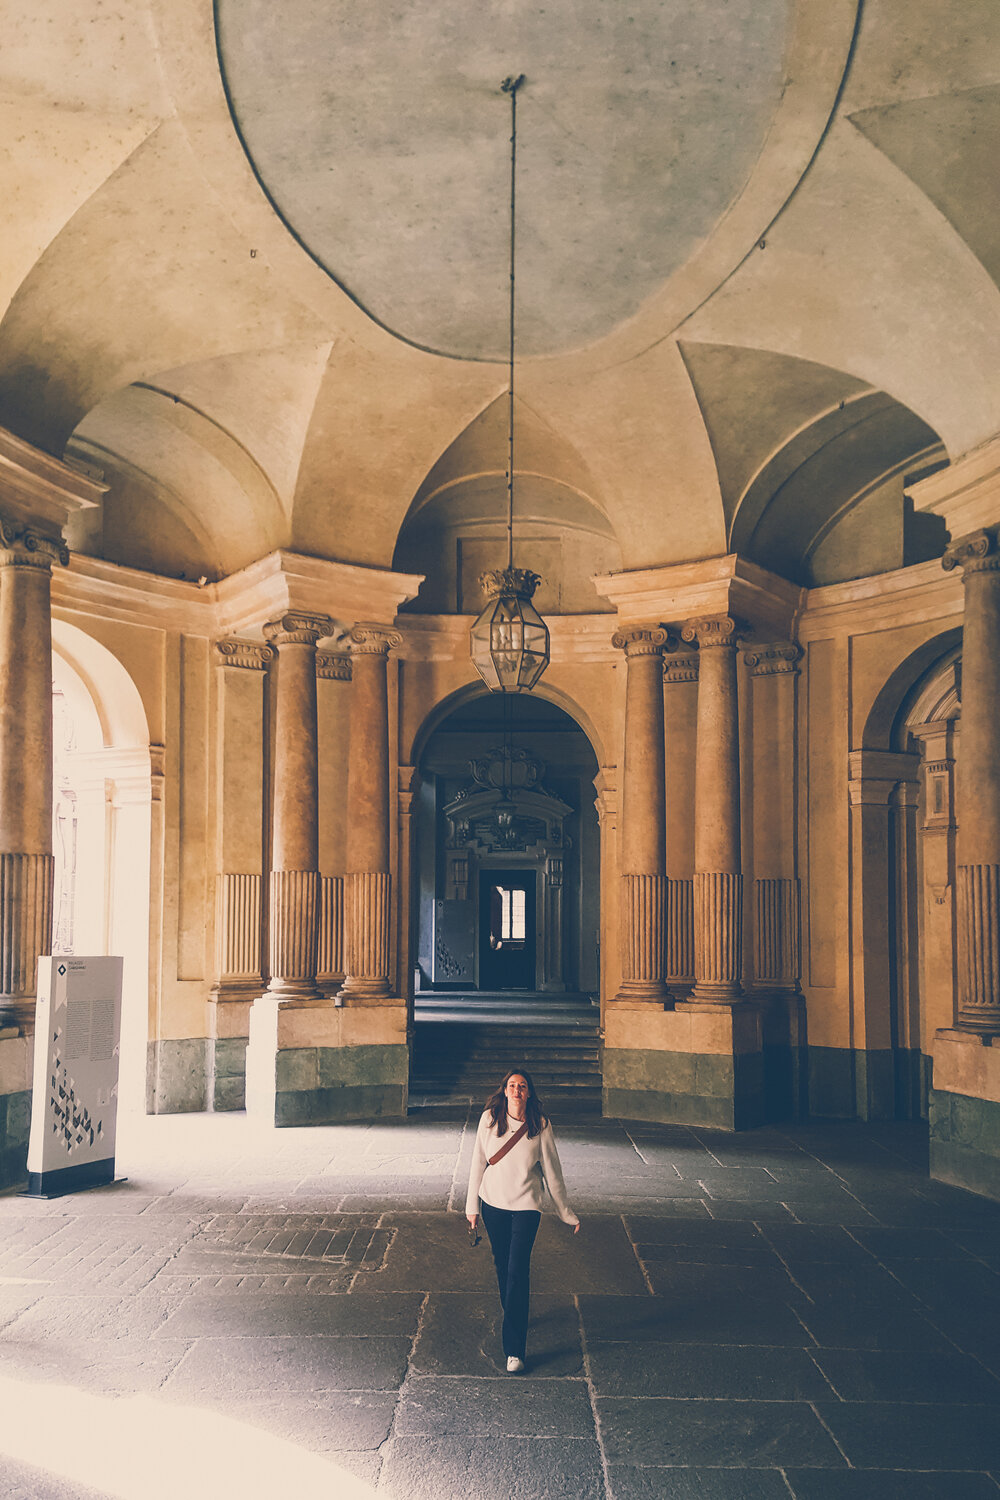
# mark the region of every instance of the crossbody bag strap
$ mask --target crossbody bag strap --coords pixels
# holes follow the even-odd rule
[[[526,1120],[511,1138],[499,1149],[497,1153],[488,1159],[488,1165],[492,1166],[497,1164],[519,1141],[525,1134],[528,1128],[528,1124]]]

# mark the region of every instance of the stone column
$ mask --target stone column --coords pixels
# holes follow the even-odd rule
[[[265,637],[277,652],[275,693],[273,703],[275,722],[273,772],[271,869],[269,887],[269,993],[282,1002],[319,1000],[322,996],[316,984],[319,905],[318,832],[318,775],[316,657],[317,640],[333,632],[332,621],[326,616],[290,612],[264,626]]]
[[[15,1025],[26,1031],[33,1027],[38,956],[51,950],[53,886],[52,813],[53,758],[52,711],[51,567],[55,559],[67,565],[69,555],[62,542],[25,525],[0,520],[0,1027]]]
[[[226,638],[215,643],[218,739],[216,754],[216,891],[215,978],[209,997],[209,1103],[214,1110],[243,1109],[245,1102],[245,1059],[251,1008],[264,986],[262,884],[264,804],[264,740],[266,672],[276,653],[269,645]]]
[[[414,968],[416,912],[413,901],[413,874],[416,831],[413,805],[419,790],[419,775],[415,766],[399,765],[397,787],[399,824],[399,928],[397,940],[398,965],[402,992],[406,1000],[408,1037],[412,1038],[414,995]]]
[[[942,560],[945,570],[962,567],[965,600],[963,625],[961,742],[958,770],[958,819],[957,900],[959,948],[959,988],[956,1027],[990,1037],[1000,1034],[1000,706],[1000,552],[997,526],[956,539],[947,549]]]
[[[732,1005],[741,999],[742,949],[742,889],[737,661],[738,625],[729,615],[692,620],[681,631],[684,640],[698,645],[700,658],[697,721],[695,794],[695,986],[686,1005]]]
[[[599,987],[602,1035],[606,1006],[621,984],[619,926],[622,903],[619,899],[618,854],[617,842],[618,822],[618,792],[615,767],[602,767],[594,779],[595,801],[598,817],[600,848],[600,884],[599,921],[597,937],[598,949]]]
[[[798,665],[802,648],[790,642],[754,646],[743,654],[750,673],[751,700],[753,892],[748,916],[753,928],[751,995],[761,1005],[767,1093],[772,1109],[797,1117],[805,1112],[807,1067],[805,1003],[800,990],[800,887],[797,858],[797,741],[796,734]]]
[[[686,650],[664,659],[667,887],[666,908],[666,982],[675,994],[689,992],[694,982],[693,849],[693,821],[694,747],[699,659],[697,651]]]
[[[666,901],[663,682],[663,653],[670,635],[660,627],[633,627],[614,633],[612,646],[625,651],[627,666],[624,773],[622,783],[622,810],[619,830],[621,875],[621,946],[622,982],[614,1003],[667,1005],[671,998],[665,982],[665,905]]]
[[[348,767],[348,822],[345,888],[345,981],[339,997],[345,1005],[379,1004],[390,998],[390,927],[391,919],[389,737],[387,664],[389,650],[401,643],[400,633],[381,624],[357,624],[351,632],[352,668],[350,745]]]
[[[754,991],[798,993],[799,986],[799,882],[797,878],[795,808],[796,764],[795,748],[796,690],[801,648],[791,642],[754,647],[743,654],[751,675],[753,699],[753,783],[754,947],[753,987]]]

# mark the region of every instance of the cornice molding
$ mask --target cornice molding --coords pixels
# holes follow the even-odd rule
[[[0,509],[19,522],[36,526],[58,538],[70,517],[81,510],[91,509],[99,504],[108,487],[97,479],[84,473],[77,467],[41,451],[0,426]]]
[[[733,553],[696,562],[597,576],[593,581],[598,593],[615,604],[622,627],[655,619],[666,626],[681,627],[692,619],[731,614],[750,621],[757,632],[769,637],[791,637],[805,598],[805,590]]]
[[[371,619],[393,619],[402,603],[414,598],[424,577],[314,558],[279,550],[211,586],[221,633],[237,633],[258,627],[260,622],[291,612],[332,616],[337,622],[349,625]]]
[[[913,501],[916,510],[942,516],[952,537],[959,538],[979,528],[1000,523],[1000,435],[960,457],[945,468],[908,487],[905,494]]]

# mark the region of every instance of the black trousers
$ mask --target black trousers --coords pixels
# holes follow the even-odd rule
[[[503,1310],[502,1341],[504,1355],[525,1359],[530,1287],[530,1258],[541,1217],[539,1211],[509,1211],[496,1208],[480,1199],[480,1211],[490,1242],[497,1275],[501,1305]]]

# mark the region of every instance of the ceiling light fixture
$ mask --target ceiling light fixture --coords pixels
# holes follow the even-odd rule
[[[541,577],[533,571],[513,566],[515,316],[515,272],[517,92],[524,82],[524,75],[507,78],[500,87],[511,99],[509,311],[509,363],[507,489],[507,567],[482,573],[479,580],[488,602],[470,631],[471,657],[489,691],[506,693],[532,690],[549,664],[550,646],[548,629],[531,601]]]

